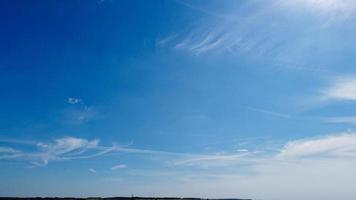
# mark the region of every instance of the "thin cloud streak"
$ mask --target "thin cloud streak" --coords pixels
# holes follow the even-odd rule
[[[127,168],[128,167],[124,164],[119,164],[114,166],[113,167],[112,165],[111,170],[115,170]]]
[[[20,160],[25,161],[37,166],[44,166],[53,161],[58,161],[80,159],[97,157],[107,153],[113,150],[113,148],[102,148],[98,145],[100,140],[88,140],[80,138],[70,137],[66,137],[57,139],[50,143],[38,142],[34,144],[25,142],[20,142],[16,141],[16,144],[22,143],[29,145],[30,144],[36,149],[32,151],[27,151],[15,150],[10,153],[6,154],[2,153],[0,159],[15,160]],[[9,145],[13,144],[10,139],[8,142]]]
[[[209,164],[221,165],[222,163],[224,166],[225,162],[235,161],[233,162],[244,161],[246,160],[244,158],[249,156],[251,154],[244,152],[243,152],[238,154],[224,155],[226,154],[220,155],[202,155],[192,156],[191,158],[187,158],[180,160],[174,162],[174,165],[186,165],[184,166],[194,165],[198,163],[200,164],[204,163],[208,165]]]
[[[334,117],[324,118],[324,121],[328,123],[342,123],[347,124],[356,125],[356,116],[343,116],[341,117]]]
[[[254,152],[241,152],[238,154],[206,155],[199,155],[188,157],[175,161],[173,164],[179,166],[179,165],[186,166],[200,166],[204,167],[209,166],[237,166],[242,164],[245,165],[253,165],[277,163],[286,163],[293,162],[297,160],[319,160],[342,159],[356,159],[356,133],[351,132],[349,133],[341,133],[333,135],[328,135],[317,138],[308,138],[300,140],[295,140],[287,142],[279,149]]]
[[[39,142],[32,144],[25,141],[22,142],[16,141],[16,144],[31,144],[36,149],[33,151],[24,151],[18,150],[10,147],[0,146],[0,159],[5,160],[17,160],[29,162],[34,165],[39,166],[46,166],[48,163],[56,161],[65,161],[81,159],[88,159],[97,157],[112,153],[146,154],[152,155],[177,157],[194,155],[195,154],[180,153],[154,150],[133,148],[125,147],[116,145],[108,146],[103,146],[99,145],[99,140],[89,140],[81,138],[69,137],[66,137],[57,139],[50,143]],[[10,139],[7,144],[11,145],[12,143]]]
[[[319,92],[323,95],[320,97],[321,101],[356,101],[356,76],[349,76],[345,77],[340,77],[334,78],[330,80],[329,86],[321,90],[321,92]]]
[[[49,162],[74,160],[81,159],[88,159],[115,153],[140,154],[145,154],[157,156],[162,158],[164,162],[168,162],[175,166],[203,166],[207,167],[222,166],[234,166],[244,164],[254,165],[259,163],[274,162],[288,162],[297,159],[313,159],[336,158],[356,158],[356,133],[351,132],[324,136],[319,138],[315,138],[291,141],[285,144],[279,149],[270,150],[272,149],[260,150],[255,152],[245,151],[239,151],[236,153],[210,154],[182,153],[123,147],[115,145],[111,146],[103,146],[99,145],[99,140],[88,140],[80,138],[68,137],[58,139],[51,143],[37,143],[36,150],[30,152],[3,146],[0,147],[0,159],[5,160],[16,160],[28,162],[36,166],[46,166]],[[112,170],[124,168],[127,166],[122,164],[111,167]]]
[[[287,114],[277,112],[269,110],[263,109],[252,107],[245,107],[249,110],[261,113],[263,114],[272,116],[282,118],[291,118],[291,116]]]
[[[92,173],[97,173],[97,171],[93,168],[89,168],[88,170]]]

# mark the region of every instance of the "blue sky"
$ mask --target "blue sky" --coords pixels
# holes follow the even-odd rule
[[[315,0],[223,1],[181,0],[133,1],[95,0],[89,1],[2,1],[0,7],[0,112],[0,196],[131,196],[177,196],[247,198],[272,200],[323,199],[355,200],[356,170],[356,112],[354,108],[356,100],[355,37],[356,3],[350,0]]]

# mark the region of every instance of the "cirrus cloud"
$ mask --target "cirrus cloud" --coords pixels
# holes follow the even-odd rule
[[[346,134],[334,135],[320,138],[303,140],[299,140],[288,142],[283,148],[278,155],[278,157],[286,159],[291,158],[299,158],[315,156],[314,157],[320,156],[319,157],[331,156],[335,157],[356,156],[356,134],[352,133],[344,133]]]
[[[125,164],[119,164],[117,165],[113,166],[112,165],[111,170],[114,170],[123,169],[127,167]]]

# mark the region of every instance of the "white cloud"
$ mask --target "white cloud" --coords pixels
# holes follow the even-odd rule
[[[88,150],[96,148],[99,142],[100,141],[96,140],[89,141],[85,139],[70,137],[66,137],[64,138],[56,139],[54,143],[38,143],[37,145],[39,149],[38,157],[41,159],[44,164],[47,164],[50,160],[73,159],[77,156],[86,153]]]
[[[344,100],[355,101],[356,99],[356,77],[338,77],[340,78],[336,78],[331,81],[330,86],[322,90],[321,93],[323,94],[322,99],[325,100]]]
[[[344,134],[335,135],[314,139],[300,140],[288,142],[283,148],[278,155],[278,158],[288,159],[289,158],[294,158],[317,157],[321,157],[330,156],[335,157],[356,156],[356,133],[346,133]]]
[[[299,199],[328,200],[338,199],[347,200],[354,200],[356,193],[354,187],[356,183],[356,172],[354,168],[356,161],[346,159],[340,160],[333,159],[329,160],[303,160],[295,162],[267,161],[248,166],[247,169],[242,166],[225,167],[218,166],[207,170],[202,169],[180,170],[169,169],[139,170],[135,170],[129,171],[130,175],[144,177],[148,181],[143,184],[133,183],[124,183],[122,191],[129,190],[138,193],[143,196],[151,196],[158,193],[164,196],[193,196],[215,198],[237,197],[248,199],[279,200],[301,200]]]
[[[215,198],[223,198],[227,196],[232,196],[246,198],[272,200],[297,200],[301,199],[330,200],[336,199],[353,200],[356,194],[354,187],[356,183],[356,172],[354,168],[356,165],[356,133],[340,133],[342,134],[328,135],[317,138],[309,138],[301,140],[294,140],[285,144],[283,148],[275,153],[271,152],[267,152],[264,154],[250,154],[243,157],[231,155],[218,155],[189,157],[174,163],[191,170],[185,171],[174,170],[164,171],[150,171],[140,172],[144,176],[152,176],[149,177],[153,184],[145,185],[145,188],[134,185],[127,186],[148,195],[158,192],[173,196],[180,195],[185,195]],[[170,180],[167,182],[154,184],[159,180]],[[190,166],[201,167],[197,169]]]
[[[85,139],[72,137],[66,137],[57,139],[52,143],[45,143],[41,142],[35,143],[36,151],[30,151],[24,152],[11,148],[6,148],[0,147],[7,152],[1,151],[0,152],[2,156],[1,159],[8,159],[25,160],[30,162],[35,165],[41,166],[46,165],[51,161],[69,160],[82,158],[83,157],[88,157],[95,156],[99,153],[105,151],[98,148],[99,140],[92,140],[90,141]],[[90,152],[91,150],[96,152]]]
[[[37,146],[46,152],[52,152],[56,154],[63,154],[74,151],[75,150],[79,150],[91,148],[95,148],[98,144],[99,142],[100,141],[96,140],[89,141],[85,139],[72,137],[63,137],[65,138],[56,139],[54,143],[38,143]]]
[[[262,164],[285,162],[308,159],[309,160],[319,160],[342,159],[356,158],[356,133],[351,132],[325,136],[317,138],[308,138],[300,140],[296,140],[290,141],[284,144],[281,149],[268,149],[252,152],[244,149],[236,154],[227,154],[227,153],[212,155],[202,155],[196,154],[186,155],[174,160],[173,164],[177,166],[193,166],[206,168],[207,167],[232,166],[247,165],[252,166]]]
[[[104,155],[110,153],[118,152],[122,153],[135,154],[145,154],[161,156],[183,156],[187,154],[171,152],[144,149],[132,148],[114,145],[110,146],[99,146],[99,140],[89,140],[81,138],[71,137],[65,137],[57,139],[52,142],[30,142],[14,140],[5,140],[1,141],[9,144],[26,145],[34,146],[35,150],[22,151],[9,147],[0,147],[0,160],[17,160],[29,162],[37,166],[44,166],[53,161],[64,161],[80,159],[87,159],[96,157]],[[116,167],[123,167],[124,165]]]
[[[340,123],[351,124],[355,125],[356,123],[356,116],[347,116],[343,117],[333,117],[325,118],[325,122],[334,123]]]
[[[6,147],[0,147],[0,153],[17,153],[20,152],[12,148]]]
[[[232,196],[244,198],[271,200],[298,200],[303,199],[326,200],[340,199],[347,200],[353,200],[356,194],[354,189],[356,174],[354,169],[355,161],[342,160],[340,161],[334,160],[328,161],[302,161],[294,163],[289,162],[283,163],[271,163],[265,162],[250,167],[250,171],[246,173],[240,168],[235,168],[235,170],[225,172],[222,170],[219,172],[209,171],[201,173],[198,171],[190,174],[193,179],[186,174],[177,177],[182,178],[187,177],[189,178],[180,182],[166,183],[163,187],[157,187],[157,185],[150,185],[147,189],[149,192],[152,188],[154,192],[159,192],[154,188],[159,188],[167,193],[175,195],[184,195],[201,196],[215,198],[223,198],[227,196]]]
[[[93,173],[94,173],[98,172],[93,168],[89,168],[88,170]]]
[[[50,143],[39,142],[34,146],[37,150],[29,151],[22,151],[9,147],[0,147],[0,159],[15,160],[22,160],[39,166],[43,166],[53,161],[64,161],[80,159],[90,159],[110,153],[145,154],[156,156],[165,162],[169,162],[174,166],[190,167],[188,166],[203,167],[234,166],[245,165],[255,165],[259,163],[274,162],[282,162],[290,160],[295,160],[308,158],[311,159],[325,159],[336,158],[340,159],[356,157],[356,133],[344,133],[342,134],[332,135],[316,138],[291,141],[287,143],[278,151],[278,149],[268,149],[256,151],[241,150],[236,153],[204,154],[171,152],[125,147],[113,145],[114,146],[103,146],[99,145],[99,140],[88,140],[80,138],[70,137],[59,138]],[[128,167],[122,163],[111,167],[112,170],[122,169]]]
[[[238,162],[242,162],[246,161],[246,158],[251,154],[247,152],[241,152],[237,154],[231,154],[211,155],[195,155],[187,156],[174,162],[174,165],[181,165],[190,166],[194,165],[207,166],[216,166],[227,165]]]
[[[237,154],[231,154],[225,153],[208,155],[192,154],[187,154],[113,146],[100,146],[98,140],[88,140],[80,138],[69,137],[57,139],[50,143],[37,143],[38,150],[33,152],[22,152],[10,147],[0,147],[0,159],[7,155],[13,155],[12,159],[18,159],[28,161],[39,161],[49,157],[48,162],[90,158],[112,152],[166,156],[157,162],[171,163],[173,167],[163,171],[151,171],[146,169],[140,173],[134,170],[127,170],[131,176],[144,176],[151,184],[130,183],[123,185],[122,190],[129,189],[138,193],[148,196],[158,192],[163,195],[174,195],[212,197],[219,198],[229,196],[258,199],[275,200],[321,199],[326,200],[338,199],[353,200],[356,194],[354,187],[356,183],[356,172],[354,168],[356,164],[356,133],[351,132],[299,140],[294,140],[287,143],[280,149],[268,150],[262,153],[242,151]],[[126,165],[120,164],[112,167],[113,170],[126,167]],[[122,179],[109,177],[107,181],[121,181]],[[95,168],[88,168],[89,172],[96,173]]]
[[[127,167],[125,164],[119,164],[117,165],[116,165],[112,167],[111,166],[111,170],[114,170],[123,169]]]
[[[191,53],[198,56],[211,55],[235,55],[256,60],[262,60],[266,65],[290,70],[328,72],[332,66],[319,64],[324,62],[310,62],[310,60],[327,61],[329,53],[334,51],[345,52],[345,46],[350,45],[346,42],[355,40],[355,35],[344,33],[350,33],[350,29],[354,24],[356,16],[356,3],[352,0],[272,0],[270,1],[225,1],[218,6],[211,3],[201,3],[193,1],[177,1],[187,8],[200,13],[200,18],[178,31],[167,35],[158,46]],[[332,37],[333,41],[328,40]]]
[[[74,104],[72,105],[82,103],[82,100],[78,98],[71,97],[67,98],[67,101],[66,102],[70,104]]]

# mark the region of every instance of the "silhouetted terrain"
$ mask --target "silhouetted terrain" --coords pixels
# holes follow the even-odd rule
[[[53,197],[25,197],[21,198],[15,197],[0,197],[0,200],[253,200],[251,199],[239,199],[235,198],[223,199],[211,199],[191,198],[186,198],[166,197],[161,197],[157,198],[153,197],[110,197],[106,198],[96,197],[80,198],[68,197],[61,198]]]

